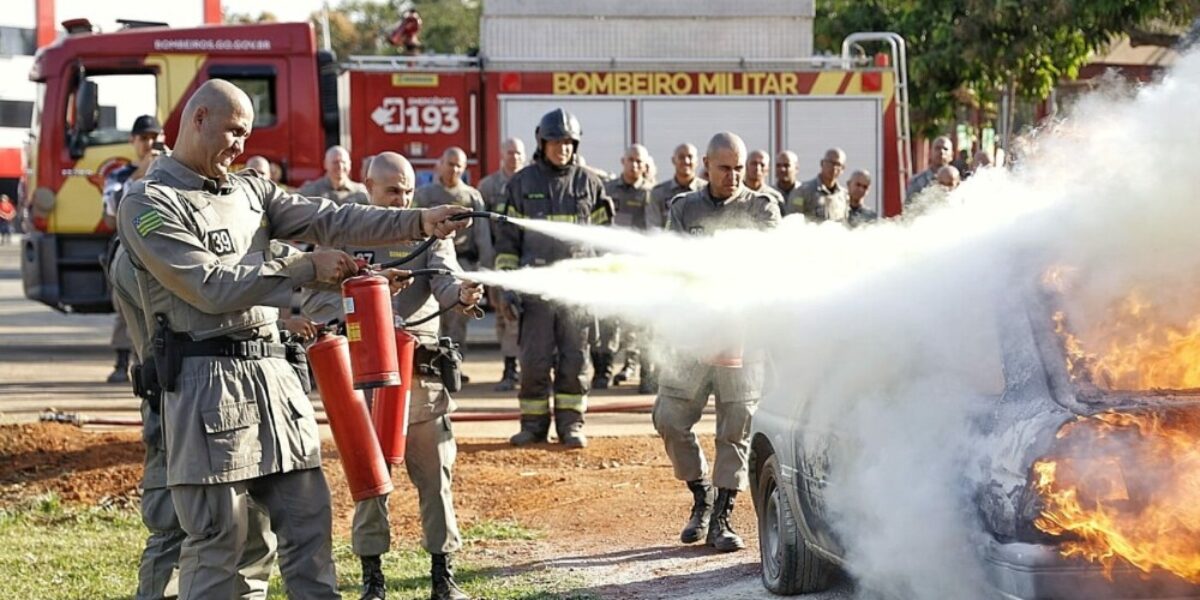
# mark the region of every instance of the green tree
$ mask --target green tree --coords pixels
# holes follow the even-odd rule
[[[894,31],[904,36],[909,45],[910,94],[914,132],[929,137],[951,124],[957,107],[966,104],[987,108],[1006,91],[1027,99],[1044,100],[1060,79],[1073,79],[1091,55],[1126,31],[1156,21],[1189,20],[1195,9],[1196,0],[1044,0],[1036,2],[1021,0],[818,0],[814,38],[816,49],[837,52],[845,35],[857,31]]]
[[[420,36],[426,53],[452,54],[464,54],[477,50],[479,43],[479,24],[482,4],[477,0],[414,0],[398,3],[377,2],[368,0],[344,0],[335,7],[331,7],[329,15],[332,48],[340,58],[356,55],[400,55],[404,50],[388,44],[387,34],[400,19],[405,10],[412,8],[419,11],[423,24]],[[312,23],[320,32],[322,15],[318,12],[312,15]]]

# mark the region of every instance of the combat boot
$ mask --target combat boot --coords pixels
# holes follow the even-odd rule
[[[720,488],[718,490],[713,511],[712,522],[707,535],[707,544],[722,552],[730,552],[743,549],[746,545],[737,533],[733,531],[730,520],[734,505],[734,501],[738,492],[734,490]]]
[[[518,378],[517,359],[514,357],[505,357],[504,362],[504,369],[501,381],[494,387],[495,391],[505,392],[515,390],[518,383]]]
[[[107,378],[106,382],[111,384],[116,383],[129,383],[129,374],[128,376],[130,350],[116,350],[116,359],[113,370]]]
[[[638,394],[657,394],[658,390],[658,384],[657,369],[653,364],[643,360],[640,366],[640,378],[638,390]]]
[[[612,376],[612,355],[605,353],[593,353],[592,356],[594,367],[594,373],[591,384],[592,389],[601,390],[608,389]]]
[[[543,443],[547,441],[550,425],[550,418],[547,414],[546,416],[521,416],[521,430],[510,438],[510,444],[517,446],[523,446],[535,443]]]
[[[459,588],[453,578],[453,566],[450,554],[432,554],[431,583],[431,600],[470,600],[470,596]]]
[[[638,359],[638,352],[627,351],[625,357],[623,368],[613,377],[613,385],[618,386],[632,379],[636,374],[636,370]]]
[[[583,433],[584,419],[582,413],[572,410],[560,410],[555,412],[556,431],[560,442],[568,448],[584,448],[587,444],[587,438]]]
[[[385,579],[382,569],[381,560],[380,556],[360,556],[362,567],[362,577],[363,593],[359,600],[386,600],[386,590]]]
[[[689,544],[704,540],[708,534],[713,505],[712,487],[708,481],[701,479],[687,482],[687,486],[693,495],[694,501],[690,518],[681,532],[680,537],[681,542]]]

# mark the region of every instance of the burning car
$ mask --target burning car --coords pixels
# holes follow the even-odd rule
[[[980,590],[980,596],[1013,599],[1074,598],[1200,598],[1200,384],[1200,317],[1187,318],[1157,307],[1137,290],[1079,318],[1065,308],[1070,285],[1056,269],[1035,288],[1002,303],[995,338],[998,382],[992,409],[973,423],[981,449],[961,478],[970,499],[969,510],[984,532],[976,547],[990,589]],[[804,400],[778,397],[763,400],[752,423],[751,486],[758,518],[763,584],[771,592],[787,595],[820,591],[830,586],[837,571],[847,566],[845,546],[831,523],[831,475],[852,450],[840,442],[836,426],[815,426],[804,419]]]

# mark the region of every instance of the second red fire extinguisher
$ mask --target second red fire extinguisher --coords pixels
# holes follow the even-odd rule
[[[412,390],[415,384],[414,361],[418,339],[398,326],[395,330],[395,340],[401,384],[397,386],[386,387],[376,391],[372,409],[372,418],[384,458],[390,464],[400,464],[404,461],[407,436],[408,418]]]

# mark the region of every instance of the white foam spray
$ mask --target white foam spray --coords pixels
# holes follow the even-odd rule
[[[981,569],[972,552],[976,524],[961,478],[973,444],[966,422],[975,412],[988,410],[1002,389],[995,306],[1004,291],[1038,278],[1049,265],[1070,264],[1081,284],[1069,300],[1080,324],[1135,288],[1179,320],[1195,314],[1200,280],[1200,170],[1193,159],[1200,142],[1200,55],[1185,56],[1162,83],[1137,90],[1114,89],[1083,99],[1068,118],[1026,140],[1018,168],[983,170],[919,216],[852,230],[833,224],[815,225],[790,216],[773,232],[729,231],[701,238],[539,222],[526,223],[532,229],[610,252],[598,258],[565,261],[546,268],[476,274],[481,281],[540,295],[653,328],[659,345],[703,354],[736,342],[767,349],[774,369],[769,401],[789,400],[810,428],[829,432],[843,459],[831,468],[826,507],[861,588],[908,598],[972,598],[981,590]]]

